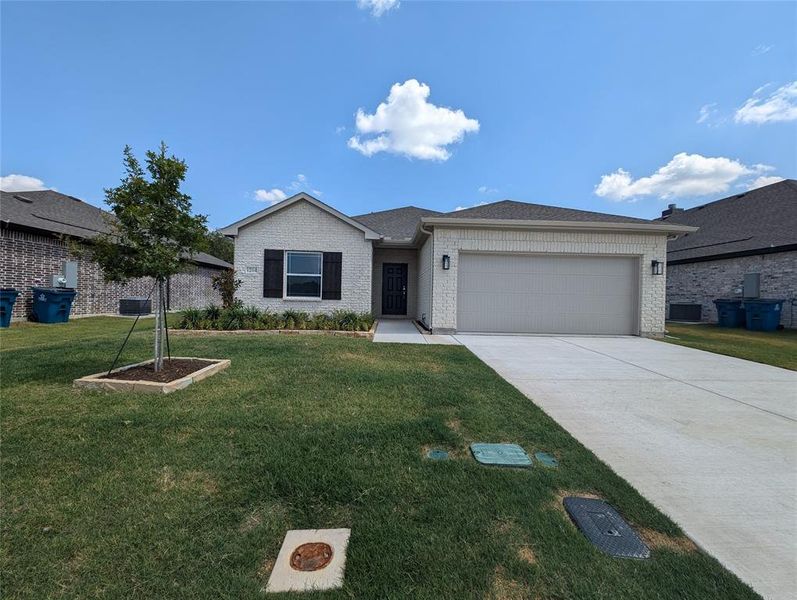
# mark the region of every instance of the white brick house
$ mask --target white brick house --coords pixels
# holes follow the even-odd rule
[[[666,276],[663,269],[668,237],[696,230],[692,227],[578,210],[507,201],[450,213],[408,207],[349,217],[306,194],[298,194],[221,230],[236,240],[235,267],[243,283],[237,296],[246,304],[277,311],[300,310],[313,313],[350,310],[387,318],[411,318],[438,333],[471,332],[612,334],[658,336],[664,332]]]

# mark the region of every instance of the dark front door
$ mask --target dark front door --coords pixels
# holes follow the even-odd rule
[[[382,315],[407,315],[407,263],[384,263],[382,277]]]

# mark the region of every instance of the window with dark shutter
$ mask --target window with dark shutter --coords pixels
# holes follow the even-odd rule
[[[263,287],[263,296],[267,298],[283,298],[283,274],[284,250],[273,250],[265,249],[264,254]]]
[[[323,259],[322,295],[322,299],[337,300],[341,299],[342,254],[339,252],[323,252]]]

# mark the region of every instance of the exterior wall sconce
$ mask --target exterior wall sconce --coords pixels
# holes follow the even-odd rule
[[[652,260],[651,265],[651,270],[653,275],[662,275],[664,271],[664,263],[658,260]]]
[[[443,255],[442,258],[442,266],[443,270],[449,270],[450,268],[450,256],[448,255]]]

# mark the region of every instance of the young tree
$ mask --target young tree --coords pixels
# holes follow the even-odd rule
[[[236,273],[234,269],[225,269],[219,274],[212,276],[212,286],[214,290],[218,291],[222,299],[222,305],[224,309],[231,308],[236,305],[235,294],[242,284],[242,280],[236,278]]]
[[[106,200],[114,217],[109,220],[109,233],[96,236],[86,249],[91,258],[102,267],[106,280],[124,282],[134,278],[149,277],[154,280],[156,315],[155,331],[154,368],[158,372],[163,366],[164,322],[164,284],[168,277],[184,270],[186,258],[206,247],[206,216],[191,214],[191,197],[179,191],[187,170],[186,162],[173,156],[167,156],[167,146],[162,142],[158,151],[146,151],[146,173],[129,146],[125,146],[123,160],[126,173],[119,186],[105,190]]]

